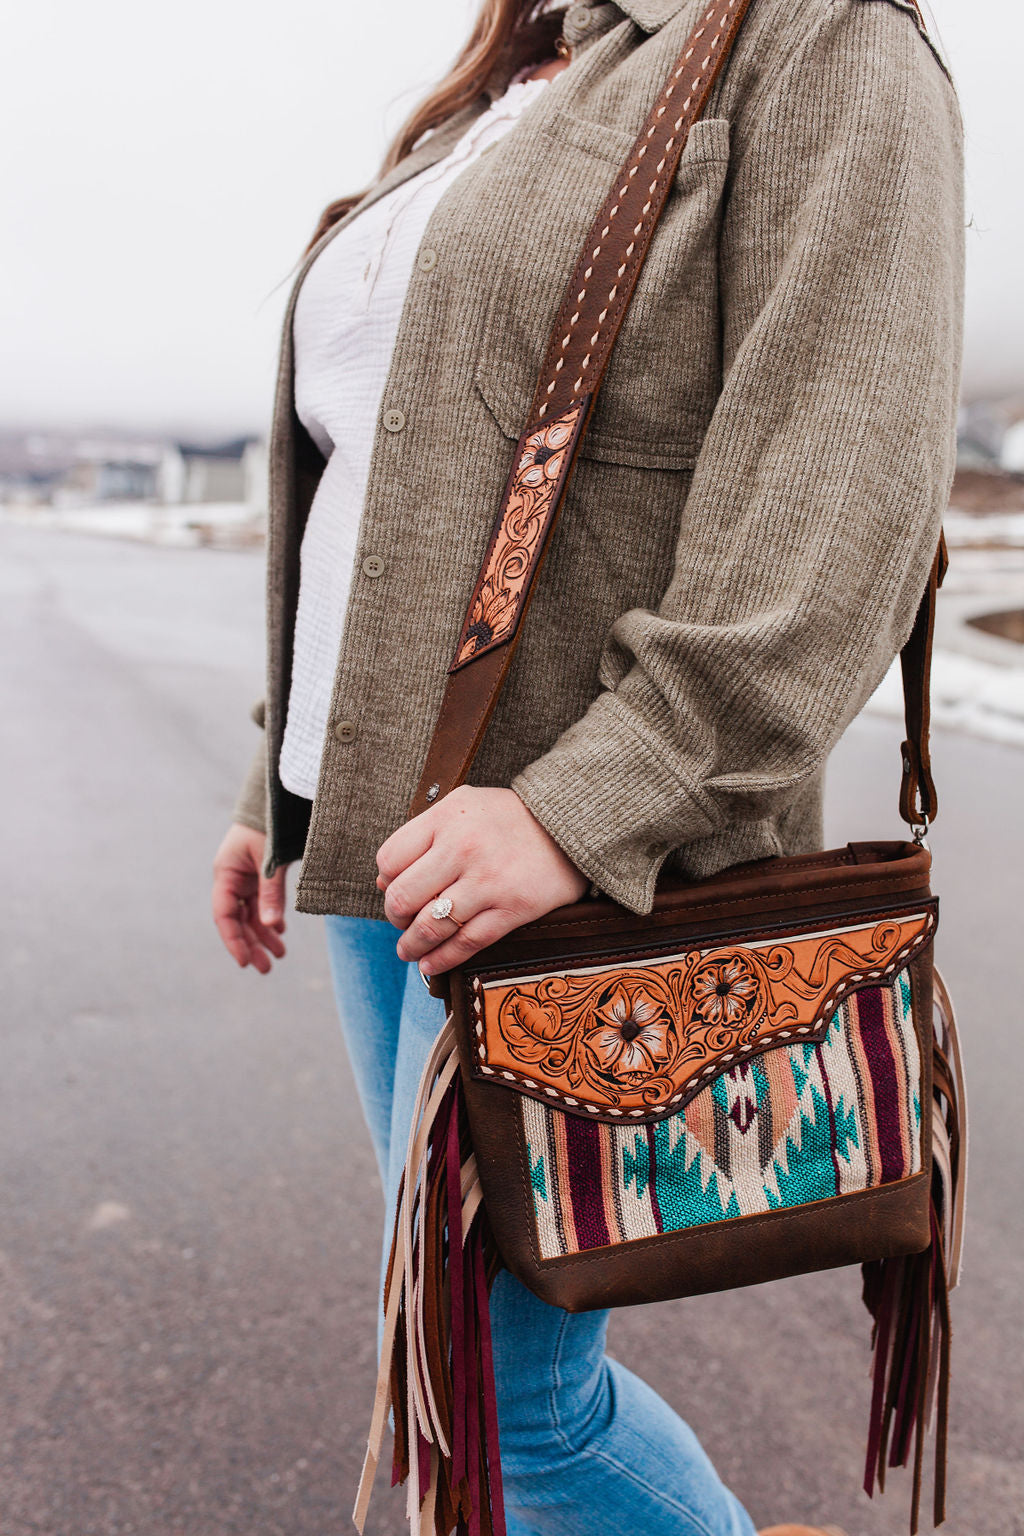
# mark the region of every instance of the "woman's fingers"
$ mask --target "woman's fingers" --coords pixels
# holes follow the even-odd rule
[[[282,866],[269,879],[262,875],[266,835],[235,822],[229,828],[214,858],[212,896],[212,913],[220,938],[239,967],[252,965],[263,975],[271,969],[273,957],[279,959],[286,953],[280,935],[285,926],[283,913],[285,894],[286,867]]]
[[[244,922],[243,929],[250,964],[261,974],[267,974],[271,968],[272,962],[266,952],[256,939],[250,924]]]
[[[386,893],[385,908],[392,921],[405,930],[396,947],[400,959],[421,961],[424,974],[433,974],[460,963],[524,922],[581,897],[589,882],[511,789],[461,786],[393,834],[379,852],[380,886]],[[451,899],[453,918],[433,916],[430,909],[439,895]]]
[[[247,907],[245,897],[238,891],[236,882],[222,876],[215,879],[212,895],[212,908],[215,925],[223,943],[238,964],[243,967],[250,963],[250,945],[246,930]]]
[[[266,948],[257,935],[257,926],[251,919],[243,923],[243,930],[248,948],[249,962],[260,974],[268,974],[272,967],[272,960]]]
[[[264,876],[260,870],[258,882],[258,916],[261,927],[274,928],[279,932],[283,931],[285,926],[284,917],[286,866],[280,866],[271,877]]]
[[[416,961],[443,945],[459,932],[484,913],[483,898],[478,886],[464,878],[442,890],[452,904],[452,916],[437,918],[431,914],[431,908],[437,897],[437,886],[431,893],[429,901],[425,902],[403,934],[397,945],[398,957],[404,960]]]
[[[436,822],[435,809],[432,807],[403,824],[382,845],[376,854],[379,873],[377,884],[383,891],[412,863],[423,855],[432,845]]]
[[[386,885],[384,906],[387,918],[395,927],[407,930],[424,908],[456,882],[461,872],[461,860],[456,848],[435,843]]]
[[[251,910],[254,904],[250,903],[248,926],[253,940],[267,950],[277,959],[283,958],[286,952],[286,947],[280,936],[278,925],[269,926]],[[283,918],[279,918],[278,923],[283,927]]]
[[[439,974],[465,963],[480,950],[496,942],[517,926],[520,920],[511,912],[491,908],[477,914],[419,960],[419,969],[424,976]]]

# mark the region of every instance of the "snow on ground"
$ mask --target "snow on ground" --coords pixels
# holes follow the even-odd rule
[[[1024,746],[1024,658],[1019,668],[1001,668],[975,658],[946,651],[935,651],[933,658],[932,687],[932,721],[934,726],[955,728],[1012,745]],[[864,708],[866,713],[903,718],[903,699],[899,667],[897,662]]]
[[[973,616],[1024,609],[1024,513],[1018,512],[975,516],[950,509],[944,521],[951,564],[939,597],[932,676],[932,723],[1011,744],[1024,746],[1024,645],[980,631],[968,622]],[[901,717],[904,708],[898,660],[866,706],[867,713]]]
[[[229,546],[233,543],[248,544],[258,537],[261,520],[251,507],[242,503],[203,503],[170,505],[125,501],[83,506],[53,507],[0,506],[0,520],[24,522],[32,526],[148,542],[170,547],[195,547],[216,542]]]
[[[971,514],[950,507],[944,520],[947,542],[951,548],[982,548],[998,546],[1024,549],[1024,512],[1019,511],[987,513],[983,515]]]

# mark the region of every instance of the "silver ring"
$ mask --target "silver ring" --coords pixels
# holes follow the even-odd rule
[[[451,919],[458,927],[462,926],[458,919],[453,916],[452,911],[453,904],[450,896],[442,895],[433,902],[430,908],[430,916],[436,920]]]

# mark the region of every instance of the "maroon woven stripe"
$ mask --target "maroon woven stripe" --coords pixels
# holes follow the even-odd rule
[[[600,1128],[596,1123],[583,1121],[574,1116],[565,1116],[569,1182],[574,1222],[580,1249],[590,1249],[609,1245],[611,1241],[605,1218],[600,1141]]]
[[[872,988],[858,992],[855,996],[861,1038],[870,1073],[875,1106],[877,1141],[881,1163],[880,1183],[888,1183],[902,1178],[906,1172],[904,1154],[897,1073],[899,1069],[889,1040],[886,1025],[882,989]]]
[[[648,1150],[648,1192],[655,1226],[658,1233],[662,1233],[664,1229],[663,1221],[657,1194],[657,1161],[655,1125],[648,1123],[645,1127]]]

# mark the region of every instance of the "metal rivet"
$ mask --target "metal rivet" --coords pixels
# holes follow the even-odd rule
[[[425,797],[428,803],[434,801],[437,797],[439,793],[440,787],[439,783],[435,782],[427,789]]]

